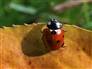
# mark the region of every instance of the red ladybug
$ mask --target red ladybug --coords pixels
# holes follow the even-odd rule
[[[45,44],[46,48],[49,48],[53,50],[58,49],[61,47],[63,47],[64,43],[64,30],[62,28],[62,24],[55,19],[51,19],[48,23],[47,26],[43,31],[42,40],[43,38],[44,46]]]

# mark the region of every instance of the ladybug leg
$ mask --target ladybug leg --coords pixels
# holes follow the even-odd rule
[[[64,47],[64,43],[60,46],[63,47]]]
[[[64,45],[64,43],[60,46],[63,48],[67,47]]]

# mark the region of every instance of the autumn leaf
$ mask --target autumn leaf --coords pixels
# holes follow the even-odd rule
[[[0,68],[3,69],[92,69],[92,31],[86,30],[76,26],[72,25],[64,25],[64,27],[63,27],[66,32],[65,33],[65,42],[64,46],[66,47],[53,51],[47,51],[47,50],[44,45],[41,39],[42,35],[41,29],[46,25],[43,24],[33,24],[29,25],[25,25],[27,26],[21,25],[17,25],[13,27],[8,27],[0,28]]]

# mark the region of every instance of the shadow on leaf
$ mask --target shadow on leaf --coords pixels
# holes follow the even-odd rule
[[[30,56],[40,56],[45,54],[49,52],[45,47],[41,39],[42,34],[40,30],[42,28],[40,27],[36,27],[34,28],[26,35],[22,41],[22,50],[25,55]]]

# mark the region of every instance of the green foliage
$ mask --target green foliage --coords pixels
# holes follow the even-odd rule
[[[79,6],[77,6],[73,8],[68,9],[63,12],[59,13],[58,12],[54,12],[52,9],[54,8],[52,7],[60,3],[62,3],[62,5],[65,1],[69,1],[67,0],[0,0],[0,26],[11,26],[13,24],[22,24],[26,22],[27,23],[31,23],[38,19],[39,22],[46,22],[50,17],[54,17],[60,19],[58,20],[63,20],[67,22],[69,24],[74,24],[79,26],[82,27],[89,29],[91,29],[92,31],[92,19],[91,21],[92,15],[92,11],[91,6],[92,8],[92,3],[87,4],[87,3],[82,4]]]

